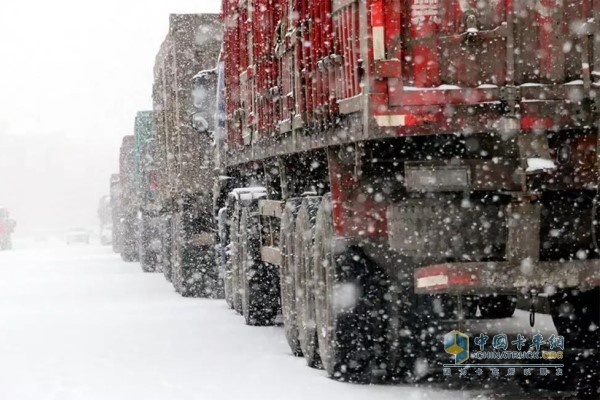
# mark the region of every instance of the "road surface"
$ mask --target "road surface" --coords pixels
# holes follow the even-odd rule
[[[343,384],[328,379],[323,371],[308,368],[303,359],[291,356],[281,327],[249,327],[244,325],[241,317],[227,307],[224,301],[184,298],[179,296],[161,274],[144,274],[137,263],[125,264],[107,248],[95,246],[38,245],[18,248],[13,251],[0,253],[0,399],[64,400],[77,399],[227,399],[317,399],[338,400],[367,399],[371,400],[472,399],[515,399],[534,398],[521,392],[517,386],[477,387],[466,390],[450,390],[442,383],[377,386]]]

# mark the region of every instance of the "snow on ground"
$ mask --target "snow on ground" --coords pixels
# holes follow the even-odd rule
[[[83,399],[245,399],[325,399],[330,400],[377,399],[481,399],[496,398],[492,390],[448,390],[443,387],[389,386],[368,386],[339,383],[328,379],[323,371],[308,368],[303,359],[291,356],[281,327],[262,328],[245,326],[241,318],[226,306],[224,301],[183,298],[176,294],[161,274],[144,274],[137,264],[125,264],[106,247],[46,245],[0,253],[0,399],[55,399],[60,400]]]

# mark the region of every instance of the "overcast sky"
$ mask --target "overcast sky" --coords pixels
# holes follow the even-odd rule
[[[118,150],[122,136],[131,133],[135,111],[151,108],[152,70],[155,56],[168,28],[168,14],[174,13],[220,12],[220,0],[104,0],[100,1],[62,0],[0,0],[0,204],[10,209],[22,233],[51,229],[64,229],[70,226],[95,226],[97,205],[100,196],[108,192],[109,175],[118,168]]]

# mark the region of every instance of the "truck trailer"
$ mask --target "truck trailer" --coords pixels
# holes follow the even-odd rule
[[[153,111],[139,111],[136,115],[134,127],[135,144],[134,159],[134,190],[135,196],[134,207],[137,211],[137,234],[139,258],[143,272],[153,272],[160,269],[159,256],[161,246],[160,223],[160,205],[158,195],[158,174],[159,152],[157,132],[155,128]]]
[[[154,73],[153,101],[155,122],[158,135],[160,168],[159,186],[162,226],[162,247],[160,260],[165,276],[171,281],[178,292],[185,296],[196,296],[211,297],[216,295],[216,269],[213,262],[212,200],[213,164],[211,141],[207,134],[199,134],[195,127],[200,122],[209,123],[214,110],[198,109],[194,107],[193,79],[199,71],[209,70],[216,65],[221,45],[222,27],[217,14],[174,14],[170,16],[169,31],[156,57]],[[204,109],[210,105],[196,104]]]
[[[119,174],[119,188],[118,211],[119,218],[117,227],[119,240],[119,247],[121,258],[127,262],[139,261],[139,255],[137,229],[137,217],[138,211],[136,207],[135,200],[135,139],[134,135],[127,135],[123,137],[120,149]]]
[[[577,379],[578,388],[588,393],[598,380],[600,277],[598,210],[598,89],[600,85],[600,1],[508,0],[346,0],[223,0],[224,42],[221,58],[224,64],[226,141],[221,159],[225,165],[216,192],[221,250],[226,256],[225,299],[253,325],[273,324],[280,309],[291,352],[305,357],[309,365],[323,367],[333,379],[366,382],[414,377],[417,361],[427,359],[431,369],[449,362],[444,350],[444,334],[458,330],[474,339],[465,320],[503,318],[513,315],[516,295],[547,294],[555,327],[569,347],[570,362],[566,376],[555,380]]]

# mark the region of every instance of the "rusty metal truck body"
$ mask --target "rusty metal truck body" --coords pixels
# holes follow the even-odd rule
[[[160,262],[166,275],[173,283],[177,291],[184,295],[211,296],[214,282],[212,260],[212,235],[206,235],[207,223],[211,223],[212,207],[212,162],[211,141],[208,136],[198,134],[192,126],[192,117],[197,111],[194,107],[192,85],[193,77],[200,71],[215,68],[220,47],[222,27],[216,14],[178,14],[170,16],[169,31],[156,58],[154,71],[155,77],[153,92],[154,116],[159,139],[160,155],[159,191],[162,214],[162,248]]]
[[[219,209],[227,214],[226,243],[228,271],[225,284],[228,303],[243,313],[248,324],[272,324],[280,304],[292,352],[304,355],[310,365],[322,365],[334,379],[367,381],[378,377],[411,375],[418,357],[445,351],[440,336],[478,315],[482,318],[510,317],[514,311],[514,296],[548,295],[555,326],[573,349],[598,349],[600,267],[598,238],[598,89],[600,85],[600,2],[596,0],[570,1],[536,0],[409,0],[307,1],[223,0],[226,143],[223,179],[217,191]]]

